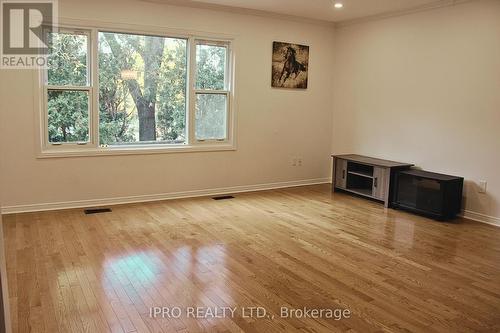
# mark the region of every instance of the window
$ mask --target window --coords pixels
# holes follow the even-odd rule
[[[57,33],[48,33],[48,44],[50,49],[49,66],[45,88],[47,101],[47,126],[46,130],[48,141],[53,144],[72,143],[86,144],[89,140],[90,128],[89,105],[91,90],[89,81],[88,60],[89,51],[88,35],[84,33],[61,31]]]
[[[210,140],[227,140],[227,134],[228,106],[229,98],[227,56],[228,52],[226,44],[206,41],[197,41],[196,45],[196,49],[195,106],[196,113],[195,120],[196,125],[195,136],[198,141]]]
[[[192,37],[173,37],[94,29],[83,30],[59,29],[59,32],[47,32],[46,36],[50,49],[48,69],[44,71],[44,142],[41,153],[53,151],[64,152],[89,152],[106,153],[141,148],[148,149],[189,148],[232,147],[232,118],[230,104],[232,97],[230,41],[214,41]]]
[[[187,41],[183,39],[166,38],[162,37],[103,32],[99,32],[99,127],[100,143],[107,145],[139,143],[186,143],[186,96],[187,74]]]

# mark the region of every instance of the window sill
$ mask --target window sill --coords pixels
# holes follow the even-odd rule
[[[189,145],[168,146],[148,147],[128,147],[86,148],[71,148],[65,149],[61,147],[60,149],[49,149],[43,150],[38,154],[37,158],[41,159],[48,158],[88,157],[101,156],[130,155],[140,155],[161,154],[178,153],[201,152],[234,151],[237,149],[234,144],[224,144]]]

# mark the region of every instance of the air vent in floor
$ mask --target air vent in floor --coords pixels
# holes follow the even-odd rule
[[[90,214],[97,214],[102,213],[111,212],[113,211],[109,208],[96,208],[94,209],[86,209],[84,210],[85,214],[89,215]]]
[[[214,200],[223,200],[234,199],[234,196],[228,195],[226,196],[219,196],[211,198]]]

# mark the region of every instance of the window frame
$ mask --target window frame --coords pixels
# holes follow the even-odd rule
[[[192,126],[190,126],[190,142],[196,142],[200,144],[219,142],[225,143],[229,142],[231,134],[229,130],[230,129],[231,111],[231,71],[230,67],[231,51],[231,45],[229,42],[222,40],[204,39],[196,38],[192,40],[192,45],[191,50],[193,50],[194,55],[191,60],[193,61],[192,66],[193,70],[190,72],[193,76],[192,81],[192,94],[190,98],[193,103],[189,106],[193,108],[191,111],[193,118]],[[196,98],[199,94],[204,95],[202,94],[226,95],[226,138],[220,139],[197,139],[195,131],[196,127],[195,121],[196,109]],[[224,81],[224,90],[204,89],[200,89],[196,87],[197,73],[198,71],[196,57],[196,49],[198,45],[222,46],[226,48],[226,59]]]
[[[42,145],[46,150],[53,149],[59,150],[61,146],[70,147],[74,149],[81,146],[93,145],[94,143],[95,136],[93,132],[93,120],[94,116],[92,111],[93,107],[94,92],[92,84],[93,82],[91,47],[91,31],[84,29],[77,29],[65,28],[59,27],[55,33],[82,35],[87,36],[87,66],[86,70],[87,74],[87,80],[86,85],[79,86],[77,85],[51,85],[48,81],[48,69],[44,69],[42,72],[42,80],[43,102],[44,109],[43,116],[43,129],[42,127],[43,138]],[[88,141],[63,142],[50,142],[50,139],[48,125],[48,95],[49,91],[68,91],[72,92],[77,91],[83,91],[87,93],[88,99]],[[48,33],[46,29],[43,34]]]
[[[88,156],[145,154],[236,150],[235,129],[235,98],[234,69],[235,65],[233,48],[234,44],[234,37],[220,35],[173,31],[149,27],[137,27],[131,28],[118,25],[98,23],[91,23],[74,25],[70,23],[61,23],[56,32],[79,33],[86,32],[88,43],[87,67],[88,77],[88,87],[55,87],[64,90],[81,90],[88,91],[89,99],[89,139],[87,143],[80,142],[68,143],[50,143],[48,133],[48,91],[55,89],[50,89],[48,83],[48,69],[38,70],[38,86],[34,97],[40,105],[39,119],[40,141],[37,158]],[[98,32],[109,32],[186,39],[187,55],[186,116],[186,142],[181,144],[163,143],[137,143],[118,145],[100,146],[99,131],[99,83],[98,60]],[[195,140],[195,104],[196,46],[197,41],[209,42],[218,45],[224,45],[227,49],[226,59],[225,88],[223,92],[227,97],[227,105],[226,138],[222,140]]]

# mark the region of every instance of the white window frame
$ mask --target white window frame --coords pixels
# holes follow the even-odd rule
[[[68,34],[83,35],[87,37],[87,83],[85,86],[61,85],[52,85],[48,83],[48,71],[43,69],[42,78],[43,103],[44,107],[43,118],[42,138],[43,148],[46,150],[54,149],[55,150],[59,150],[61,146],[65,146],[66,149],[70,147],[75,150],[80,146],[94,145],[95,144],[94,140],[95,138],[93,126],[92,127],[94,115],[92,111],[93,107],[93,100],[94,90],[92,85],[93,81],[92,64],[91,49],[92,45],[91,40],[91,30],[79,29],[58,28],[57,33]],[[83,91],[87,93],[88,99],[88,141],[72,142],[58,142],[51,143],[49,139],[48,126],[48,95],[49,91]]]
[[[62,23],[59,32],[80,33],[86,33],[88,40],[88,87],[51,86],[47,84],[47,70],[38,70],[38,85],[35,98],[40,106],[38,115],[40,132],[40,144],[37,158],[89,156],[145,154],[187,152],[218,151],[236,150],[235,129],[234,56],[233,47],[234,37],[220,38],[210,33],[206,36],[185,32],[170,32],[164,29],[136,26],[132,29],[105,24],[94,23],[74,25]],[[134,143],[130,145],[120,145],[103,147],[99,145],[99,102],[98,59],[98,34],[100,32],[110,32],[158,36],[168,38],[181,38],[187,40],[187,60],[186,115],[186,142],[182,144],[156,143]],[[227,107],[226,138],[222,140],[195,140],[195,98],[198,91],[195,86],[196,64],[196,46],[198,42],[209,43],[227,46],[225,85],[225,90],[212,92],[226,95]],[[48,111],[47,98],[49,90],[83,90],[89,93],[89,142],[61,143],[50,143],[48,135]],[[200,90],[201,93],[211,93],[204,90]]]
[[[229,129],[231,104],[230,98],[231,92],[231,85],[230,76],[231,72],[230,61],[227,59],[231,59],[231,44],[226,41],[209,39],[211,40],[200,39],[196,38],[191,41],[191,49],[195,53],[193,57],[191,58],[193,71],[191,72],[192,78],[192,92],[191,99],[193,102],[191,106],[192,110],[191,113],[194,118],[195,117],[196,109],[195,111],[196,98],[198,94],[207,94],[222,95],[226,96],[226,138],[210,139],[197,139],[195,133],[195,119],[193,118],[193,122],[194,126],[190,126],[190,136],[191,142],[196,142],[199,144],[218,142],[228,142],[229,140],[230,133]],[[196,49],[198,45],[208,45],[224,47],[226,48],[226,61],[225,76],[224,89],[220,90],[204,89],[198,89],[196,86],[198,67],[197,69],[196,54]]]

